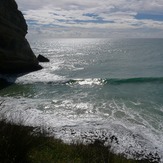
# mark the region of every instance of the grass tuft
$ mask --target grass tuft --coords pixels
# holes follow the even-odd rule
[[[5,121],[6,120],[1,120],[0,123],[0,163],[149,163],[153,161],[149,160],[138,160],[140,161],[135,160],[127,159],[123,156],[114,154],[109,150],[109,147],[104,146],[100,140],[96,140],[93,144],[85,145],[81,143],[73,143],[69,145],[64,143],[60,140],[56,139],[52,137],[47,137],[45,132],[43,133],[39,132],[37,129],[37,133],[35,129],[36,128],[13,124]],[[157,163],[156,161],[152,163]]]

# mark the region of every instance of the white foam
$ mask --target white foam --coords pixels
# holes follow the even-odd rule
[[[100,79],[86,79],[82,81],[77,82],[80,84],[78,85],[102,85],[102,83]]]
[[[64,80],[64,77],[63,77],[49,73],[48,73],[41,71],[39,73],[35,72],[25,75],[16,79],[16,83],[29,84],[40,82],[45,83],[51,82],[60,81]]]
[[[97,108],[96,108],[94,103],[77,101],[72,100],[58,99],[49,100],[45,99],[38,99],[20,98],[20,99],[8,97],[1,97],[0,101],[4,101],[1,107],[0,113],[5,117],[13,121],[17,122],[21,120],[25,125],[51,127],[51,134],[53,134],[59,138],[61,138],[66,141],[70,141],[73,139],[83,139],[83,134],[86,134],[85,140],[89,139],[89,138],[93,139],[100,138],[104,139],[103,134],[105,137],[109,137],[112,135],[116,136],[118,140],[118,145],[115,141],[111,142],[110,138],[107,143],[111,143],[114,151],[118,153],[125,153],[129,157],[134,157],[134,153],[143,151],[146,155],[151,152],[157,152],[163,158],[163,146],[162,148],[163,140],[163,130],[158,131],[148,124],[145,120],[140,123],[133,121],[129,121],[129,119],[134,119],[137,113],[129,108],[123,103],[118,102],[114,99],[105,103],[102,107],[107,107],[111,106],[111,112],[106,114],[102,112]],[[122,117],[116,117],[115,114],[118,111],[124,112]],[[73,130],[75,134],[71,134]]]
[[[17,78],[16,81],[16,83],[31,84],[31,83],[44,82],[49,83],[47,82],[52,82],[65,80],[65,77],[63,76],[55,75],[53,72],[57,70],[58,68],[59,70],[59,67],[60,63],[54,64],[55,63],[47,65],[46,63],[44,64],[43,65],[44,68],[41,70],[33,72],[27,74]]]
[[[74,79],[75,82],[71,82],[66,85],[75,86],[75,85],[86,86],[92,86],[99,85],[99,86],[104,84],[104,81],[106,81],[98,78],[91,79],[93,78],[88,78],[86,79]]]

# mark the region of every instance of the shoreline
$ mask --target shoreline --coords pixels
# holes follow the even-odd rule
[[[29,162],[33,163],[46,162],[76,162],[82,163],[85,162],[95,162],[102,163],[106,162],[115,163],[160,163],[159,157],[157,161],[151,158],[150,157],[142,160],[127,159],[124,155],[120,155],[114,154],[111,150],[109,146],[104,146],[101,140],[97,140],[90,144],[85,145],[80,142],[73,143],[69,144],[63,143],[63,141],[59,139],[52,137],[48,136],[47,132],[38,128],[31,127],[27,126],[24,126],[20,124],[16,124],[8,122],[2,119],[0,122],[0,129],[1,133],[0,138],[0,162],[7,162],[5,161],[16,163],[24,161],[22,163]]]

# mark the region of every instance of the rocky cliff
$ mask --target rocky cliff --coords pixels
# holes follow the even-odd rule
[[[27,25],[24,18],[22,13],[18,10],[18,7],[15,1],[16,0],[0,0],[0,73],[12,73],[32,71],[36,70],[41,69],[41,66],[39,66],[38,61],[36,57],[31,49],[29,44],[26,38],[25,37],[27,33]]]

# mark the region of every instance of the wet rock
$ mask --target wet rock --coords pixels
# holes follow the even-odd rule
[[[114,135],[113,135],[110,137],[111,143],[114,142],[117,144],[119,144],[118,138]]]
[[[44,56],[39,54],[37,58],[38,61],[41,62],[49,62],[49,59],[45,57]]]

